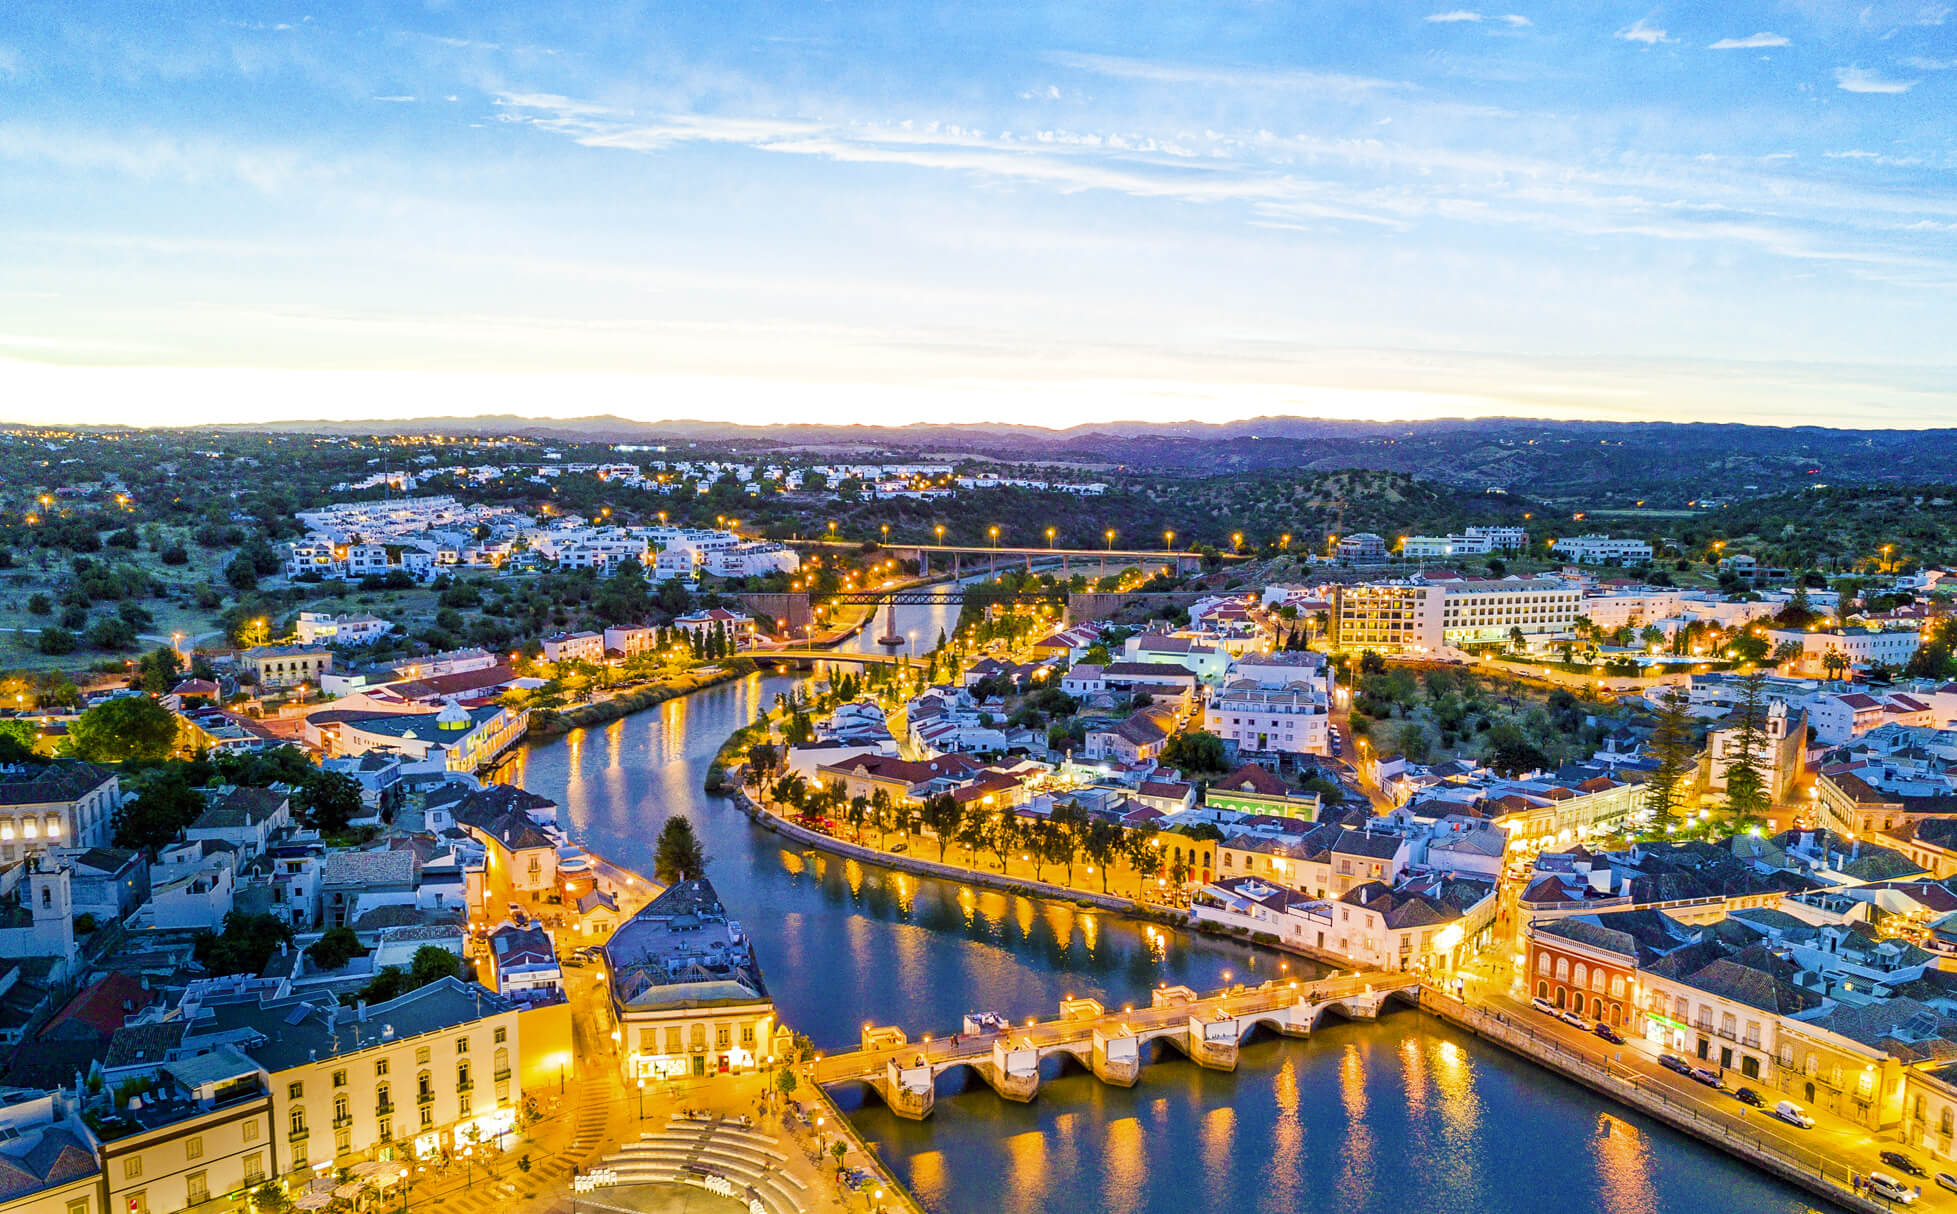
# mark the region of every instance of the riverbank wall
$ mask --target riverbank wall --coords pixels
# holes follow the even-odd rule
[[[526,736],[528,740],[548,740],[578,729],[606,723],[658,705],[679,696],[745,677],[759,668],[751,658],[736,657],[705,667],[701,667],[607,699],[563,710],[533,710]]]
[[[1420,1010],[1486,1040],[1772,1175],[1840,1209],[1877,1214],[1890,1208],[1888,1204],[1854,1191],[1852,1170],[1841,1162],[1813,1152],[1792,1152],[1704,1115],[1691,1107],[1564,1049],[1559,1043],[1539,1036],[1493,1012],[1476,1008],[1423,984],[1419,997]]]

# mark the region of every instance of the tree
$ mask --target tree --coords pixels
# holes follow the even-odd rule
[[[1846,653],[1837,648],[1831,647],[1823,654],[1822,664],[1830,680],[1840,680],[1852,664]]]
[[[40,630],[37,637],[37,648],[43,655],[56,656],[72,653],[76,647],[78,642],[73,632],[65,627],[47,627]]]
[[[35,728],[27,721],[16,719],[0,720],[0,764],[17,764],[26,762],[34,757],[34,747],[37,735]]]
[[[1766,704],[1764,689],[1765,672],[1757,672],[1740,679],[1741,698],[1732,715],[1736,735],[1724,772],[1727,789],[1727,809],[1737,817],[1756,817],[1770,805],[1771,795],[1761,765],[1766,746],[1765,730]]]
[[[1103,894],[1108,892],[1111,867],[1122,852],[1126,831],[1117,823],[1094,818],[1088,825],[1081,840],[1081,850],[1085,857],[1099,872]]]
[[[364,808],[359,785],[352,778],[336,772],[314,771],[308,775],[293,798],[295,811],[303,824],[326,835],[334,835],[345,831],[352,818],[361,814]]]
[[[168,646],[161,646],[137,659],[138,682],[144,691],[157,695],[163,695],[176,685],[181,668],[181,663],[176,650]]]
[[[1163,869],[1162,850],[1152,832],[1144,828],[1126,829],[1121,836],[1120,845],[1122,855],[1137,876],[1139,886],[1146,886],[1148,879],[1159,877]]]
[[[424,945],[417,948],[410,961],[409,974],[413,989],[428,985],[445,977],[462,977],[462,962],[455,954],[444,948],[434,945]]]
[[[167,757],[175,747],[179,726],[174,715],[148,696],[130,696],[113,699],[89,709],[80,716],[71,728],[70,739],[73,752],[77,757],[94,762],[153,761]]]
[[[114,844],[119,847],[142,849],[152,855],[177,840],[185,828],[205,811],[206,803],[202,792],[193,785],[182,771],[173,770],[156,774],[132,797],[115,810],[112,819]]]
[[[792,1069],[784,1066],[775,1076],[775,1086],[784,1098],[791,1098],[798,1085],[798,1080]]]
[[[231,910],[223,917],[221,932],[199,931],[193,941],[193,957],[214,976],[238,973],[256,974],[263,969],[276,949],[291,940],[293,930],[284,922],[271,914],[246,914]]]
[[[1199,729],[1179,733],[1169,739],[1161,753],[1160,760],[1163,765],[1177,768],[1187,776],[1219,775],[1228,771],[1223,741],[1215,735]]]
[[[1484,761],[1494,770],[1503,775],[1513,777],[1529,771],[1539,770],[1548,764],[1548,756],[1512,719],[1498,722],[1486,735]]]
[[[1675,685],[1667,688],[1660,696],[1657,726],[1650,739],[1650,751],[1658,763],[1646,782],[1645,805],[1655,814],[1662,818],[1679,812],[1683,791],[1681,787],[1692,764],[1691,722],[1687,709],[1690,700],[1684,687]]]
[[[965,817],[965,806],[948,793],[937,793],[924,802],[921,815],[925,826],[933,833],[938,845],[938,858],[942,862],[947,848],[958,833]]]
[[[659,836],[656,849],[655,876],[662,884],[671,885],[689,876],[696,877],[702,875],[706,861],[704,850],[690,821],[683,817],[675,816],[668,819]]]
[[[352,928],[344,925],[328,929],[321,938],[306,949],[306,954],[319,969],[326,971],[338,970],[355,958],[366,956],[369,950],[361,943]]]

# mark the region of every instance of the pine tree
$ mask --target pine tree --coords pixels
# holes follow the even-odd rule
[[[1756,817],[1769,807],[1771,799],[1761,765],[1761,757],[1765,747],[1765,673],[1757,671],[1740,679],[1742,697],[1733,714],[1734,727],[1737,731],[1734,756],[1726,764],[1727,810],[1737,817]]]
[[[1661,695],[1657,728],[1651,737],[1650,750],[1658,765],[1647,780],[1645,804],[1655,815],[1662,817],[1682,812],[1683,784],[1692,762],[1690,718],[1687,713],[1688,695],[1683,687],[1671,686]]]

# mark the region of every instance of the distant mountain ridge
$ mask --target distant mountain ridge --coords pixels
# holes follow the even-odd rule
[[[1957,429],[1877,431],[1710,423],[1556,421],[1514,418],[1444,419],[1408,422],[1373,422],[1273,416],[1225,423],[1098,422],[1057,431],[1030,426],[922,423],[898,427],[806,424],[751,426],[700,420],[642,422],[610,416],[547,420],[499,415],[378,422],[290,422],[216,429],[329,434],[509,435],[564,442],[702,442],[762,449],[831,448],[902,453],[954,451],[1009,461],[1061,461],[1181,474],[1237,473],[1273,469],[1373,468],[1431,477],[1463,487],[1506,489],[1548,499],[1606,500],[1728,498],[1786,491],[1807,484],[1927,484],[1957,480]]]

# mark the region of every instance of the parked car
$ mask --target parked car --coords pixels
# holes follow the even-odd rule
[[[1621,1045],[1625,1043],[1624,1038],[1608,1026],[1599,1021],[1591,1030],[1596,1036],[1613,1045]]]
[[[1812,1128],[1816,1120],[1798,1104],[1787,1100],[1777,1102],[1773,1112],[1780,1119],[1801,1128]]]
[[[1892,1177],[1880,1172],[1872,1172],[1866,1177],[1865,1185],[1868,1190],[1885,1199],[1906,1205],[1913,1204],[1916,1199],[1914,1191]]]
[[[1879,1157],[1884,1163],[1893,1167],[1904,1174],[1912,1176],[1925,1176],[1925,1170],[1909,1156],[1898,1151],[1885,1151],[1880,1153]]]
[[[1686,1060],[1675,1055],[1669,1054],[1662,1054],[1658,1060],[1661,1066],[1676,1073],[1683,1075],[1690,1075],[1693,1069]]]
[[[1935,1178],[1936,1182],[1939,1186],[1952,1191],[1957,1191],[1957,1177],[1947,1172],[1938,1172]]]
[[[1536,1010],[1553,1016],[1558,1014],[1558,1009],[1547,999],[1540,997],[1532,997],[1531,1004]]]
[[[1732,1092],[1733,1097],[1742,1103],[1755,1108],[1764,1108],[1764,1101],[1760,1095],[1751,1088],[1742,1086]]]
[[[1724,1086],[1723,1081],[1717,1073],[1708,1069],[1694,1067],[1687,1072],[1692,1079],[1714,1089],[1723,1090]]]
[[[1556,1013],[1557,1018],[1570,1025],[1581,1030],[1587,1030],[1591,1027],[1588,1021],[1581,1016],[1572,1011],[1566,1010],[1560,1010]]]

